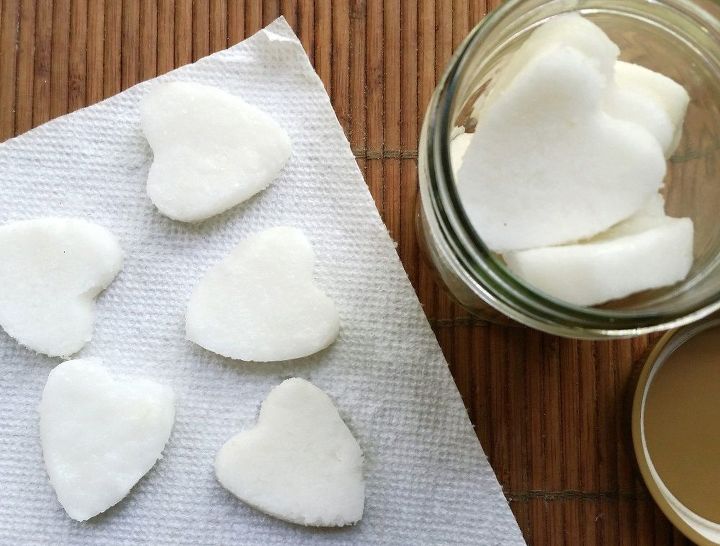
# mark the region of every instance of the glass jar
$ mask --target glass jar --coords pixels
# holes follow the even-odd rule
[[[720,23],[717,3],[694,0],[509,0],[483,20],[458,48],[433,95],[424,122],[419,145],[419,168],[418,235],[422,249],[453,297],[470,312],[497,323],[515,321],[553,334],[588,339],[627,337],[680,326],[699,319],[720,308]],[[647,291],[597,307],[583,307],[569,304],[540,292],[511,273],[497,255],[489,251],[470,224],[457,193],[448,145],[460,126],[472,124],[472,105],[487,92],[509,55],[519,47],[533,29],[550,18],[568,12],[578,12],[602,28],[621,49],[621,60],[635,62],[672,78],[687,89],[691,97],[681,143],[669,162],[665,184],[666,212],[671,216],[692,218],[695,228],[694,265],[686,280],[670,287]]]

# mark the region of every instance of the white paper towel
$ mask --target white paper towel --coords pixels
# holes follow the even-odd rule
[[[93,340],[79,356],[99,356],[115,374],[143,374],[172,386],[177,394],[177,423],[163,458],[119,505],[87,523],[71,522],[59,505],[45,475],[37,429],[37,407],[48,372],[58,361],[22,349],[4,333],[0,334],[0,539],[2,543],[185,544],[523,544],[522,537],[478,442],[440,350],[378,214],[321,83],[288,25],[281,19],[244,42],[157,79],[194,81],[223,88],[268,112],[287,130],[293,142],[293,155],[279,179],[269,189],[239,207],[200,225],[186,225],[161,217],[144,193],[151,154],[139,126],[138,102],[152,82],[142,83],[101,103],[50,122],[0,146],[0,221],[55,215],[85,217],[109,228],[119,237],[127,256],[123,272],[98,300],[98,317]],[[289,376],[305,377],[330,394],[364,450],[367,493],[365,517],[357,526],[335,530],[311,530],[281,522],[249,508],[217,484],[212,465],[217,450],[234,433],[254,424],[259,405],[271,388]],[[317,255],[316,277],[340,310],[343,331],[334,346],[312,357],[281,364],[248,364],[221,358],[184,340],[184,312],[192,288],[205,271],[246,235],[278,224],[301,227],[312,241]]]

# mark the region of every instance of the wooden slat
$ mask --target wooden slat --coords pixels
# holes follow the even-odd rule
[[[445,70],[451,55],[453,48],[453,24],[443,24],[443,22],[453,21],[453,2],[449,1],[443,2],[436,2],[435,7],[436,32],[435,43],[435,49],[436,69],[435,80],[438,81]]]
[[[298,36],[311,62],[314,62],[315,25],[314,22],[314,0],[298,0],[297,11],[297,20]]]
[[[104,55],[103,68],[103,92],[105,97],[113,95],[117,93],[121,90],[122,83],[121,78],[121,54],[122,20],[122,3],[118,1],[107,1],[106,6],[104,20],[105,26],[103,50]]]
[[[209,14],[209,46],[210,52],[220,51],[226,47],[228,42],[228,11],[227,0],[217,0],[210,3]]]
[[[367,144],[368,150],[382,150],[384,145],[383,105],[384,81],[383,36],[383,4],[379,2],[369,2],[367,6],[366,47],[366,83],[367,89],[366,100]],[[382,160],[368,160],[366,167],[366,180],[381,215],[385,214],[384,201],[384,172]]]
[[[73,0],[71,4],[69,42],[68,93],[68,111],[73,111],[84,106],[86,102],[86,76],[87,70],[86,65],[87,57],[86,53],[87,43],[87,0]]]
[[[192,55],[194,61],[210,54],[210,6],[208,2],[201,2],[199,1],[192,4],[193,15],[192,22]]]
[[[487,12],[487,4],[486,0],[470,0],[468,10],[469,19],[469,23],[471,28],[481,21]]]
[[[616,361],[614,351],[614,345],[609,343],[597,344],[597,364],[596,362],[598,424],[597,429],[598,443],[597,478],[597,488],[606,491],[617,490],[618,486],[617,473],[617,460],[614,454],[617,444],[617,417],[614,411],[614,401],[623,393],[618,393],[616,379]],[[604,507],[603,516],[600,521],[598,532],[601,544],[618,544],[618,503],[607,503]]]
[[[400,109],[401,119],[400,146],[401,150],[417,149],[421,113],[418,108],[418,51],[417,47],[418,31],[418,5],[416,0],[402,0],[401,7],[401,53],[399,69],[401,76],[401,86]],[[418,282],[418,271],[417,241],[415,235],[415,207],[417,195],[417,166],[415,161],[402,161],[400,165],[400,184],[401,190],[399,235],[396,239],[399,245],[398,250],[399,254],[411,281],[416,287]]]
[[[175,8],[173,0],[159,0],[158,5],[157,60],[157,73],[162,74],[172,69],[175,64]]]
[[[469,3],[465,0],[453,0],[452,7],[452,48],[454,51],[467,35],[469,30],[470,18],[469,14],[470,8]]]
[[[623,414],[624,407],[615,421],[616,442],[614,447],[617,470],[617,488],[621,491],[635,491],[636,477],[630,459],[630,449],[626,418]],[[618,505],[618,519],[619,543],[627,546],[634,544],[635,532],[637,528],[637,520],[633,502],[621,499]],[[634,358],[632,345],[628,342],[617,344],[614,348],[616,366],[614,376],[616,384],[620,386],[628,383],[631,377]],[[622,396],[621,392],[617,390],[617,396]],[[618,415],[617,404],[615,414]]]
[[[525,379],[526,366],[525,357],[525,349],[526,331],[518,328],[506,328],[507,337],[503,349],[507,359],[507,367],[506,384],[504,388],[507,392],[507,405],[505,410],[507,414],[508,446],[509,451],[507,455],[509,473],[506,487],[514,491],[529,490],[529,470],[528,445],[530,437],[529,431],[526,425],[529,419],[527,407],[528,391]],[[523,505],[523,511],[516,509],[516,516],[521,527],[526,529],[530,529],[529,506]]]
[[[53,5],[53,13],[51,51],[52,58],[50,84],[50,117],[53,118],[65,114],[68,108],[68,93],[69,89],[68,82],[69,52],[70,0],[57,0]]]
[[[140,47],[139,36],[140,10],[140,0],[123,0],[121,48],[121,83],[123,90],[135,84],[139,81],[139,51]]]
[[[289,25],[295,30],[296,34],[298,34],[297,17],[298,12],[297,11],[297,0],[281,0],[281,13],[285,18]]]
[[[228,45],[234,45],[243,39],[245,35],[245,5],[241,2],[231,1],[227,3],[228,25]]]
[[[158,2],[141,2],[139,40],[141,45],[139,56],[139,79],[142,81],[151,78],[157,74],[158,66]]]
[[[36,126],[50,119],[50,69],[52,57],[51,41],[52,37],[52,5],[47,2],[41,2],[37,4],[35,22],[35,44],[34,67],[33,98],[33,125]]]
[[[365,69],[366,57],[366,50],[364,46],[366,39],[366,16],[367,3],[363,0],[350,0],[350,48],[349,71],[350,114],[349,139],[351,148],[356,150],[360,149],[365,150],[367,143],[366,120],[367,113],[365,108],[366,100],[366,73]],[[358,164],[364,175],[366,175],[366,159],[359,159]]]
[[[250,0],[246,2],[245,17],[245,36],[250,36],[262,28],[262,18],[263,4],[262,0]]]
[[[4,0],[0,6],[0,72],[10,80],[0,88],[0,139],[4,140],[15,135],[15,118],[14,114],[16,95],[15,91],[16,69],[16,56],[17,28],[19,13],[19,8],[17,0]]]
[[[268,25],[277,18],[280,14],[280,0],[263,0],[263,25]]]
[[[401,70],[399,70],[401,60],[401,32],[399,22],[401,15],[401,0],[386,0],[383,5],[383,42],[382,46],[383,56],[383,142],[382,149],[387,150],[400,150],[402,142],[401,133]],[[401,160],[393,158],[383,160],[384,208],[384,220],[392,238],[396,241],[400,239],[401,221],[401,179],[400,174]]]
[[[346,134],[350,135],[350,123],[351,119],[350,112],[350,24],[350,0],[338,0],[332,4],[331,17],[332,39],[330,43],[331,49],[330,77],[331,99],[337,116]]]
[[[315,68],[329,95],[332,97],[332,35],[332,21],[331,4],[330,0],[315,0],[314,12],[315,16],[315,33],[326,38],[326,39],[315,41]]]
[[[32,128],[33,124],[33,97],[34,75],[35,41],[35,2],[23,2],[20,7],[19,20],[15,86],[14,92],[15,96],[15,134],[20,134]],[[9,72],[2,72],[1,82],[7,82],[6,78],[10,76]]]
[[[509,484],[510,477],[509,458],[510,443],[509,438],[512,433],[506,410],[509,398],[508,383],[509,364],[506,350],[508,339],[508,333],[507,329],[494,325],[490,325],[488,343],[489,352],[487,356],[488,360],[498,364],[489,369],[488,377],[489,391],[489,406],[490,418],[493,424],[493,433],[488,455],[493,464],[499,480],[504,484]]]
[[[380,211],[398,245],[399,254],[436,333],[473,423],[529,544],[608,545],[690,544],[668,522],[655,506],[635,469],[629,439],[627,395],[635,366],[642,362],[657,336],[614,342],[596,343],[565,340],[521,328],[507,328],[478,321],[452,303],[421,256],[416,238],[417,154],[422,119],[435,86],[451,54],[477,22],[501,0],[388,0],[384,2],[361,0],[158,0],[152,3],[141,0],[0,0],[0,141],[56,116],[95,102],[134,84],[238,42],[282,14],[295,30],[324,83]]]
[[[100,2],[88,2],[88,20],[86,66],[87,70],[86,79],[86,103],[92,104],[102,99],[104,95],[104,38],[105,12]]]
[[[178,67],[192,62],[193,54],[193,47],[192,37],[193,23],[192,0],[176,0],[174,4],[174,66]]]

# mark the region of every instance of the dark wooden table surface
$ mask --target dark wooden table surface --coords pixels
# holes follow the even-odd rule
[[[629,430],[623,405],[634,365],[639,362],[652,340],[644,338],[629,341],[596,343],[561,339],[522,328],[504,328],[475,320],[453,304],[436,284],[418,252],[414,229],[414,206],[417,189],[417,140],[423,113],[437,79],[456,45],[498,0],[346,0],[218,1],[64,0],[0,0],[0,141],[20,134],[52,118],[99,101],[134,84],[234,44],[282,14],[296,30],[327,89],[379,209],[398,246],[398,252],[442,346],[478,434],[528,542],[537,545],[686,544],[653,503],[638,477],[626,436]]]

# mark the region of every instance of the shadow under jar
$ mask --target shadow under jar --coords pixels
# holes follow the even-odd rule
[[[688,324],[720,308],[720,26],[718,5],[711,0],[510,0],[482,21],[459,47],[435,91],[426,114],[419,145],[419,193],[417,225],[421,247],[452,296],[473,314],[494,322],[521,323],[556,335],[592,339],[634,336]],[[691,98],[680,145],[669,161],[664,191],[667,215],[691,218],[695,226],[694,264],[686,280],[669,287],[646,291],[593,308],[569,304],[538,291],[512,273],[499,256],[488,249],[470,223],[456,189],[449,144],[459,127],[472,128],[472,105],[483,98],[508,59],[536,27],[553,17],[575,11],[602,28],[621,49],[620,60],[636,63],[670,77],[685,87]]]

